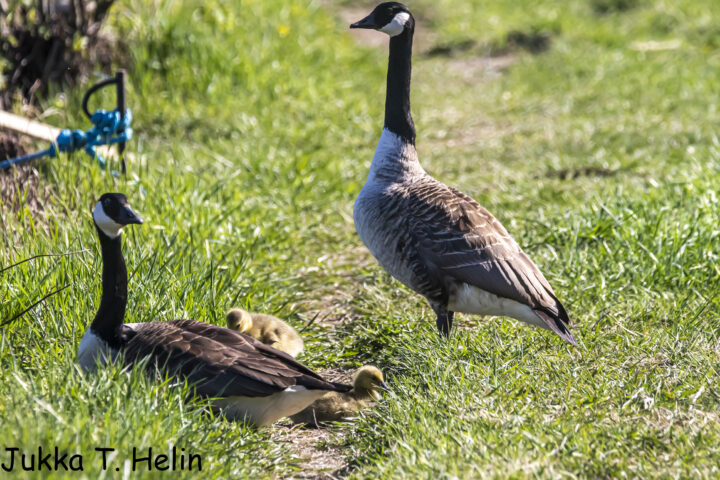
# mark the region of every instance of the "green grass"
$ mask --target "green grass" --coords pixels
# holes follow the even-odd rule
[[[82,376],[73,365],[77,345],[99,301],[99,252],[89,213],[96,198],[105,191],[123,191],[148,222],[125,233],[125,252],[130,274],[129,322],[187,317],[222,324],[226,308],[237,305],[281,315],[300,328],[319,317],[306,331],[305,363],[318,370],[373,362],[385,370],[394,393],[358,420],[334,432],[331,443],[347,457],[351,478],[621,478],[716,478],[720,473],[720,372],[720,202],[719,76],[720,62],[720,6],[702,0],[542,2],[409,1],[423,23],[418,34],[430,37],[429,47],[473,43],[446,56],[415,54],[413,100],[421,161],[430,173],[474,196],[496,214],[546,274],[577,324],[578,349],[511,320],[462,316],[450,341],[437,339],[430,310],[422,299],[390,279],[362,247],[351,222],[352,202],[363,183],[381,125],[386,54],[354,44],[334,11],[311,2],[268,0],[199,3],[168,0],[117,5],[108,28],[129,42],[134,59],[129,96],[136,136],[130,147],[142,160],[124,180],[103,174],[81,154],[42,165],[44,210],[2,208],[0,266],[37,254],[90,249],[71,257],[38,259],[0,274],[0,312],[5,319],[57,286],[72,285],[1,332],[0,438],[29,452],[41,444],[86,454],[85,479],[99,476],[94,447],[115,447],[125,459],[133,447],[167,449],[170,443],[201,454],[209,478],[280,477],[298,473],[300,454],[270,429],[255,430],[205,414],[201,401],[186,401],[186,388],[111,367],[97,375]],[[551,33],[551,49],[535,57],[518,50],[510,67],[499,73],[485,67],[488,53],[503,46],[510,31]],[[47,121],[61,126],[82,124],[79,90],[49,96]]]

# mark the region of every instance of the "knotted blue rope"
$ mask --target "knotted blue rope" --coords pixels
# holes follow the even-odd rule
[[[127,109],[123,117],[117,109],[112,111],[98,110],[92,115],[91,120],[94,126],[86,132],[81,130],[72,130],[66,129],[62,130],[55,141],[49,148],[42,151],[0,162],[0,170],[8,168],[13,165],[19,165],[44,156],[57,157],[58,153],[73,153],[83,148],[92,159],[96,159],[102,169],[106,164],[102,156],[97,153],[96,147],[102,145],[109,145],[129,141],[132,137],[133,130],[130,126],[132,119],[131,111]]]

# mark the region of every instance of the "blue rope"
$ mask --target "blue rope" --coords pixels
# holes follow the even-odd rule
[[[117,109],[112,111],[98,110],[90,118],[94,126],[86,132],[79,130],[73,130],[65,129],[61,131],[56,140],[49,148],[35,153],[6,160],[0,163],[0,170],[6,169],[14,165],[19,165],[44,156],[57,157],[58,153],[73,153],[83,148],[92,159],[96,159],[102,169],[106,166],[105,160],[96,152],[96,147],[102,145],[109,145],[129,141],[132,137],[133,130],[129,127],[132,120],[131,110],[127,109],[124,118]]]

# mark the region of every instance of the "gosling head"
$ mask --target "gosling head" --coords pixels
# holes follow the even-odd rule
[[[112,239],[116,238],[120,235],[122,227],[131,224],[143,224],[142,220],[131,208],[125,195],[121,193],[105,193],[100,198],[93,211],[93,219],[96,226],[103,234]]]
[[[380,397],[378,390],[390,391],[388,386],[385,384],[383,374],[377,367],[367,365],[360,368],[355,375],[353,385],[355,391],[359,393],[369,395],[375,399],[379,399]]]
[[[251,329],[253,324],[252,317],[250,313],[244,310],[237,308],[229,310],[226,316],[227,327],[230,329],[235,330],[241,333],[245,333]]]
[[[413,31],[415,23],[414,19],[406,6],[397,2],[386,2],[378,5],[368,16],[361,20],[350,25],[350,29],[373,29],[385,33],[391,37],[397,36],[406,31]]]

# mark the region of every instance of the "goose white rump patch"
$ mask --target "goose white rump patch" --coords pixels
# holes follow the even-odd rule
[[[510,317],[541,328],[548,329],[547,325],[540,319],[530,307],[511,299],[500,297],[481,289],[466,283],[458,284],[455,290],[451,293],[448,304],[448,310],[462,313]]]
[[[327,390],[309,390],[302,386],[293,386],[272,395],[261,397],[252,397],[238,396],[214,399],[212,404],[221,410],[230,418],[237,420],[242,420],[250,422],[257,426],[269,425],[282,418],[293,415],[308,407],[316,400],[326,394]]]
[[[380,29],[378,30],[385,33],[392,37],[396,36],[402,33],[406,24],[410,17],[409,13],[405,12],[402,12],[395,15],[392,21]]]

